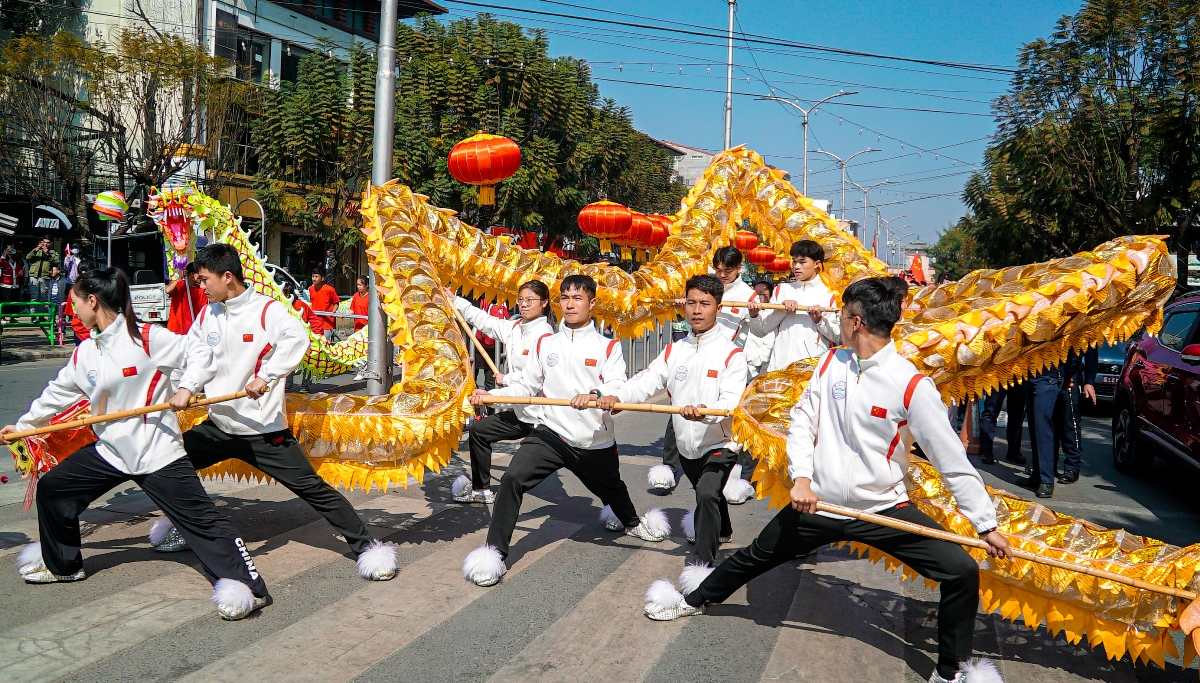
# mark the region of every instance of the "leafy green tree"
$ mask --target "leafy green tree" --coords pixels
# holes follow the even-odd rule
[[[953,280],[957,280],[974,270],[986,267],[986,263],[978,254],[979,246],[975,237],[971,232],[973,218],[969,216],[963,218],[955,225],[939,233],[938,242],[929,249],[928,253],[934,260],[935,269],[939,277],[948,277]]]
[[[397,48],[400,76],[397,87],[396,178],[431,197],[433,203],[461,211],[467,220],[478,220],[477,189],[454,180],[448,173],[446,159],[452,145],[482,129],[512,138],[522,149],[521,170],[497,187],[496,219],[512,228],[542,231],[548,236],[577,235],[576,214],[584,204],[604,197],[644,212],[674,212],[687,189],[672,179],[671,158],[647,136],[633,129],[630,110],[600,96],[585,62],[569,57],[549,58],[545,33],[483,15],[444,23],[428,18],[418,19],[414,26],[400,25]]]
[[[994,103],[1000,126],[985,158],[983,170],[969,178],[963,197],[975,217],[970,223],[982,255],[992,266],[1034,261],[1080,251],[1117,236],[1131,234],[1167,234],[1176,244],[1195,240],[1200,199],[1200,21],[1200,3],[1195,0],[1091,0],[1076,15],[1061,18],[1051,36],[1028,43],[1020,52],[1019,69],[1007,93]]]

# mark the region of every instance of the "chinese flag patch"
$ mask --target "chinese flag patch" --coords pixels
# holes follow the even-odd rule
[[[137,375],[137,368],[133,366],[122,369],[123,377],[132,377]]]
[[[527,355],[529,354],[529,350],[527,349],[526,349],[522,351],[522,355],[528,356]]]
[[[871,407],[871,416],[877,418],[887,418],[887,410],[884,408],[876,406]]]
[[[739,312],[739,308],[735,307],[731,309],[731,313],[734,314],[738,314]]]
[[[712,378],[717,378],[718,376],[718,371],[714,369],[711,369],[707,371],[707,377]]]
[[[597,365],[597,360],[595,359],[585,359],[585,366],[588,367],[596,367]]]
[[[254,334],[243,334],[242,339],[243,337],[243,342],[253,342],[254,338]]]

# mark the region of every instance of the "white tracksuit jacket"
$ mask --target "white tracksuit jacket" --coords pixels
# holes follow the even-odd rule
[[[749,332],[749,312],[744,306],[734,307],[720,306],[717,317],[717,325],[726,330],[726,338],[731,340],[737,348],[744,349],[746,345]],[[733,282],[724,286],[723,301],[749,302],[757,299],[757,292],[739,278]]]
[[[506,356],[504,367],[504,381],[497,383],[501,386],[511,386],[522,376],[534,353],[538,340],[554,334],[554,329],[545,315],[527,323],[519,318],[515,320],[506,320],[495,317],[476,307],[464,298],[456,297],[455,306],[468,323],[505,346]],[[540,420],[543,406],[515,406],[509,406],[522,422],[536,425]]]
[[[91,415],[98,416],[170,401],[172,391],[169,376],[184,366],[186,355],[186,339],[162,327],[151,325],[139,326],[144,341],[138,342],[128,334],[124,317],[120,315],[102,332],[93,331],[92,336],[78,345],[72,357],[17,423],[19,430],[44,426],[56,415],[85,397],[91,402]],[[176,414],[171,409],[92,426],[98,438],[97,452],[105,461],[123,473],[137,475],[152,473],[186,455]],[[195,360],[207,365],[211,357],[198,353]]]
[[[835,348],[822,357],[804,393],[792,410],[787,445],[789,473],[794,478],[809,478],[812,489],[824,501],[874,513],[908,500],[904,479],[910,446],[915,441],[946,480],[960,510],[981,533],[996,528],[995,511],[981,477],[969,462],[962,443],[946,418],[946,408],[932,380],[920,372],[890,344],[868,359],[858,360],[850,349]]]
[[[602,336],[592,322],[581,328],[572,329],[563,324],[557,333],[535,342],[533,357],[518,380],[508,386],[491,390],[490,394],[498,396],[544,396],[550,398],[569,399],[596,389],[604,395],[614,394],[626,382],[626,371],[620,341]],[[580,411],[570,407],[544,406],[540,422],[559,435],[570,446],[581,449],[596,449],[608,447],[615,442],[615,431],[612,416],[599,408]]]
[[[188,366],[179,386],[195,393],[202,389],[209,397],[241,392],[255,376],[270,385],[270,391],[258,400],[245,398],[209,406],[209,415],[216,427],[229,434],[250,436],[288,429],[283,383],[277,382],[292,372],[302,360],[310,345],[306,325],[293,315],[287,305],[249,289],[224,303],[211,303],[203,309],[188,333]],[[204,358],[212,359],[202,366]]]
[[[777,334],[766,371],[772,371],[784,368],[798,360],[818,357],[840,339],[839,314],[835,312],[826,312],[819,323],[814,323],[806,313],[799,312],[791,314],[784,310],[764,310],[756,318],[750,318],[750,332],[756,336],[762,337],[773,331]],[[782,303],[789,300],[796,301],[802,309],[812,306],[830,307],[836,305],[836,299],[818,276],[806,282],[785,282],[777,285],[769,303]]]
[[[714,409],[733,410],[737,405],[746,386],[748,373],[744,352],[726,337],[727,329],[717,325],[700,335],[689,334],[687,338],[671,344],[644,370],[638,373],[615,392],[620,402],[643,402],[665,387],[673,406],[701,405]],[[733,441],[731,417],[707,416],[701,421],[692,421],[674,414],[671,418],[680,455],[685,458],[695,459],[714,449],[723,448],[736,451],[740,447]]]

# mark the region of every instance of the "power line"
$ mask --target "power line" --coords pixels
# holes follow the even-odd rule
[[[859,57],[987,73],[1006,74],[1015,74],[1019,71],[1014,68],[989,65],[973,64],[895,56],[799,42],[764,36],[747,37],[745,41],[765,45]],[[725,32],[717,28],[700,26],[701,31],[644,24],[530,9],[509,7],[465,0],[447,0],[452,3],[483,8],[543,16],[547,16],[671,33],[677,33],[707,38],[725,38]]]

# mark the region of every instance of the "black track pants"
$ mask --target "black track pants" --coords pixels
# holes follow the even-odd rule
[[[471,424],[468,438],[472,472],[472,485],[475,490],[487,489],[491,487],[492,446],[495,442],[522,439],[528,436],[533,430],[533,425],[520,421],[513,410],[505,410],[483,418]]]

